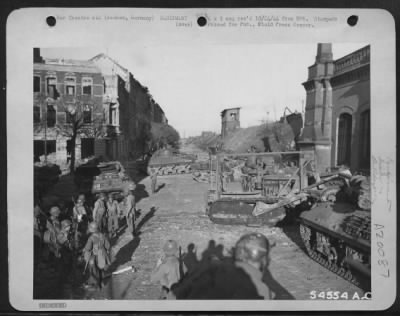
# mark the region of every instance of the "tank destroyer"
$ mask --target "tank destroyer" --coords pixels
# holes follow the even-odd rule
[[[323,191],[328,193],[315,200],[310,209],[301,212],[298,219],[301,237],[308,255],[323,266],[356,285],[369,291],[371,284],[371,235],[370,180],[366,177],[356,176],[346,180],[339,190],[334,186],[325,185],[323,190],[316,189],[312,191]],[[312,192],[311,196],[315,198],[316,194]]]
[[[219,224],[258,226],[264,225],[273,226],[283,219],[286,215],[285,204],[280,205],[282,199],[293,203],[298,197],[292,194],[300,191],[307,183],[307,167],[314,159],[313,152],[301,151],[303,152],[280,152],[233,154],[217,154],[215,158],[217,168],[210,178],[210,187],[208,191],[206,212],[212,221]]]

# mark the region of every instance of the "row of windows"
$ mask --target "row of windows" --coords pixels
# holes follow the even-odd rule
[[[57,88],[57,76],[46,76],[46,94],[53,98],[57,99],[59,95]],[[76,93],[76,78],[71,76],[67,76],[64,80],[65,91],[63,92],[67,95],[71,95],[74,96]],[[93,79],[88,77],[83,77],[82,80],[82,92],[81,90],[82,95],[92,95]],[[34,76],[33,89],[34,92],[41,92],[41,76]]]
[[[57,112],[54,106],[52,105],[47,105],[46,112],[42,115],[40,106],[35,105],[34,108],[34,123],[42,123],[42,120],[45,120],[46,122],[47,127],[55,127],[57,119]],[[83,123],[88,124],[92,123],[92,111],[90,106],[86,105],[83,110],[83,114],[81,119],[83,119]],[[70,113],[66,111],[66,123],[69,124],[74,123],[74,116]]]

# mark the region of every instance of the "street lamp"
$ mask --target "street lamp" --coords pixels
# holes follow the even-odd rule
[[[45,161],[46,166],[47,164],[47,127],[48,121],[47,123],[48,112],[47,114],[49,103],[53,101],[53,99],[49,97],[47,98],[46,99],[46,107],[44,112],[45,114],[44,123],[45,121],[45,132],[44,147]]]

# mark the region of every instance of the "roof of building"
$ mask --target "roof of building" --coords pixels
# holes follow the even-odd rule
[[[115,60],[109,56],[103,53],[101,53],[95,56],[88,60],[94,62],[96,60],[98,60],[102,58],[107,59],[108,59],[118,67],[124,72],[127,74],[128,72],[129,74],[129,70],[121,65]]]
[[[221,112],[221,116],[222,116],[229,110],[237,110],[242,108],[240,107],[235,107],[233,108],[229,108],[225,109],[222,111]]]
[[[370,64],[370,45],[367,45],[353,52],[338,59],[334,61],[335,66],[334,75],[335,76],[364,66]]]
[[[95,73],[101,73],[100,69],[96,66],[93,62],[84,60],[62,59],[49,58],[45,58],[43,63],[34,63],[34,70],[60,71],[65,72],[74,72]]]

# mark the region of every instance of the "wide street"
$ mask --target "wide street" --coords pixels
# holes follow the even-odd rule
[[[188,254],[188,249],[195,249],[190,251],[191,263],[202,258],[207,247],[206,255],[212,251],[216,251],[225,256],[229,256],[231,249],[240,236],[245,233],[255,231],[265,234],[275,246],[272,248],[270,270],[272,277],[270,285],[276,293],[278,299],[294,299],[301,300],[310,299],[310,291],[332,291],[347,292],[350,298],[356,291],[361,296],[362,290],[322,267],[307,256],[303,251],[297,225],[293,224],[286,227],[279,228],[235,226],[219,225],[212,223],[205,214],[204,209],[207,184],[194,181],[190,175],[159,176],[159,190],[153,195],[148,196],[149,178],[144,178],[138,186],[138,200],[137,207],[140,213],[138,220],[140,235],[134,238],[124,231],[114,243],[112,250],[113,263],[109,271],[114,271],[133,265],[136,270],[110,276],[106,280],[106,286],[101,291],[73,290],[71,298],[102,299],[157,299],[159,294],[159,286],[150,282],[150,275],[161,253],[162,246],[167,239],[175,239],[182,248],[182,255]]]

